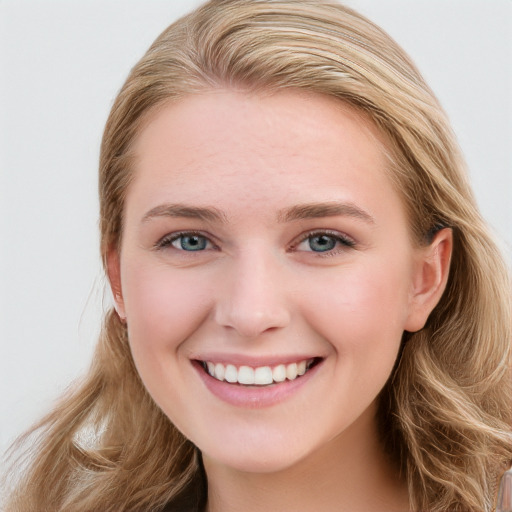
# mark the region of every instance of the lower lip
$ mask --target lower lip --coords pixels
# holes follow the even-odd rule
[[[268,407],[279,403],[289,398],[310,381],[317,372],[323,361],[318,363],[304,374],[292,381],[286,381],[266,386],[247,386],[236,384],[231,384],[225,381],[219,381],[208,374],[204,369],[201,363],[197,361],[192,362],[201,379],[210,392],[223,401],[235,406],[254,409]]]

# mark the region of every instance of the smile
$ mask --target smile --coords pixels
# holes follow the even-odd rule
[[[288,364],[280,364],[273,367],[267,366],[254,367],[243,365],[238,366],[233,364],[216,363],[209,361],[202,362],[204,370],[212,377],[219,381],[223,381],[228,383],[255,386],[265,386],[286,381],[284,380],[292,381],[304,375],[310,369],[314,366],[318,358],[312,358]]]

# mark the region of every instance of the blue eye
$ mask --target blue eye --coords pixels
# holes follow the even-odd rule
[[[300,251],[323,253],[335,252],[336,249],[340,249],[354,247],[355,244],[353,240],[339,233],[332,234],[328,232],[318,232],[316,233],[311,233],[296,246],[296,249]]]
[[[331,235],[319,234],[321,235],[316,235],[308,237],[307,241],[311,250],[317,252],[324,252],[332,250],[336,247],[337,243],[337,239]]]
[[[182,234],[175,237],[170,241],[171,245],[177,249],[185,251],[201,251],[207,249],[210,243],[206,237],[200,235],[194,234]]]

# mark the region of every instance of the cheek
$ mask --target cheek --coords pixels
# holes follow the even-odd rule
[[[123,293],[127,318],[129,337],[133,351],[139,354],[141,349],[149,349],[165,351],[176,349],[201,323],[208,314],[210,299],[210,295],[201,276],[196,273],[184,271],[171,272],[163,265],[146,265],[140,264],[127,267],[124,273],[127,277],[123,284]],[[144,356],[152,356],[145,353]]]
[[[380,266],[366,266],[346,268],[327,277],[323,287],[319,282],[313,283],[314,293],[309,294],[307,310],[310,324],[328,340],[339,354],[365,358],[394,358],[402,337],[408,309],[409,287],[405,272],[391,265],[384,269]]]

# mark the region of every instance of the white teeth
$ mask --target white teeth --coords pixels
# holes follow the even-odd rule
[[[228,364],[226,367],[225,373],[224,377],[227,382],[232,383],[236,383],[238,379],[238,371],[236,367],[234,365]]]
[[[287,365],[281,364],[274,367],[266,366],[259,367],[241,366],[237,368],[235,365],[231,364],[214,363],[209,361],[205,362],[205,368],[211,376],[220,381],[225,381],[229,383],[238,383],[244,385],[257,385],[262,386],[283,382],[287,379],[291,381],[305,374],[313,362],[313,359],[301,361],[297,363],[291,363]]]
[[[255,383],[255,372],[253,368],[246,366],[241,366],[238,371],[238,383],[247,385],[251,385]]]
[[[297,376],[297,364],[295,363],[291,363],[286,366],[286,375],[288,380],[294,380]]]
[[[225,367],[221,363],[217,363],[215,366],[214,371],[214,376],[219,380],[224,380],[225,371]]]
[[[286,380],[286,369],[285,365],[282,364],[275,367],[272,372],[273,380],[276,382],[282,382]]]
[[[272,383],[273,381],[272,369],[268,366],[263,367],[259,367],[255,369],[254,376],[254,383],[258,385],[267,385]]]

